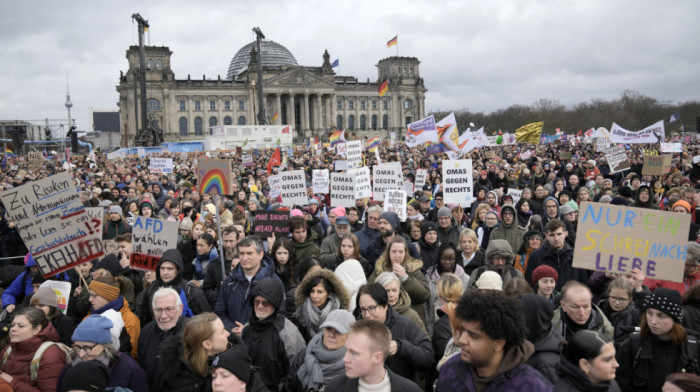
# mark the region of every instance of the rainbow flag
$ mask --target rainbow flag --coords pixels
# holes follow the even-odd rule
[[[333,148],[334,146],[342,141],[341,139],[343,131],[344,130],[338,130],[331,135],[329,139],[330,139],[330,143]]]
[[[389,48],[398,44],[398,41],[397,36],[396,36],[387,42],[387,47]]]
[[[388,79],[385,80],[385,81],[380,84],[378,92],[380,97],[385,95],[388,90]]]
[[[278,117],[278,112],[275,112],[275,114],[272,119],[271,122],[274,123]]]
[[[5,154],[8,155],[14,155],[13,151],[8,148],[5,149]]]
[[[377,135],[367,141],[365,144],[365,148],[370,152],[374,152],[379,147],[380,143],[380,139]]]

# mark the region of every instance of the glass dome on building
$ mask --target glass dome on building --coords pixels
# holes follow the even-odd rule
[[[298,65],[294,55],[286,48],[280,44],[270,40],[263,40],[261,43],[262,61],[263,66],[270,67],[288,65]],[[247,69],[250,61],[250,53],[252,48],[257,46],[256,40],[240,48],[232,59],[227,72],[227,79],[235,79],[241,73]]]

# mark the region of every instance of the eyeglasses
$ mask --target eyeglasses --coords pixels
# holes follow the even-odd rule
[[[375,310],[377,309],[379,305],[373,305],[366,308],[360,308],[361,314],[374,314]]]
[[[85,352],[86,354],[90,354],[90,352],[98,345],[96,344],[95,344],[91,346],[82,346],[74,344],[72,347],[73,350],[77,353],[78,353],[81,351]]]
[[[267,307],[271,305],[267,300],[259,300],[255,299],[254,302],[254,306],[256,307],[260,306]]]
[[[155,308],[153,309],[155,314],[161,314],[164,312],[168,313],[169,314],[176,310],[177,308],[174,306],[168,306],[170,307],[160,308]]]
[[[610,296],[609,298],[610,302],[622,303],[630,301],[630,299],[629,298],[625,298],[615,297]]]

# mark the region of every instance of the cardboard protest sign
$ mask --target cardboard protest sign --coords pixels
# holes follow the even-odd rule
[[[312,184],[314,193],[325,194],[329,193],[330,180],[329,173],[329,169],[323,169],[321,170],[313,170],[312,175],[313,173]]]
[[[568,151],[560,151],[559,156],[561,161],[562,160],[570,160],[572,156],[572,152]]]
[[[348,171],[355,176],[356,191],[355,196],[356,199],[363,198],[367,198],[372,197],[372,189],[370,179],[370,173],[368,167],[363,167],[359,168]]]
[[[201,194],[208,194],[233,195],[233,172],[231,166],[231,161],[227,160],[209,159],[199,159],[197,164],[196,173],[198,181],[198,189]]]
[[[520,190],[513,188],[508,188],[507,196],[508,195],[510,195],[513,199],[513,204],[516,205],[522,197],[522,190]]]
[[[271,237],[273,233],[276,238],[288,237],[289,228],[290,211],[263,210],[255,211],[254,228],[254,235],[258,237],[267,238]]]
[[[389,189],[403,189],[403,176],[401,162],[389,162],[387,163],[373,166],[373,191],[375,200],[384,200],[384,193]]]
[[[582,202],[579,215],[579,221],[576,236],[573,263],[574,267],[592,270],[627,274],[633,269],[639,269],[649,278],[681,282],[684,272],[687,240],[690,226],[690,215],[664,211],[614,205],[601,203]]]
[[[384,211],[396,213],[400,220],[404,223],[407,218],[406,205],[407,199],[405,190],[390,189],[385,192],[384,205]]]
[[[179,225],[175,222],[167,221],[139,216],[135,217],[132,232],[132,251],[130,259],[131,268],[146,271],[155,271],[158,263],[165,250],[177,248],[177,236]]]
[[[661,155],[657,156],[649,155],[645,155],[644,158],[642,171],[642,175],[646,175],[659,176],[670,172],[670,169],[672,157],[668,155]]]
[[[56,274],[83,262],[104,256],[102,240],[102,222],[88,216],[78,194],[71,175],[67,171],[5,191],[0,195],[10,221],[14,223],[22,239],[33,256],[43,275],[47,277]]]
[[[485,151],[485,157],[488,159],[493,159],[497,157],[496,152],[492,150],[488,150],[490,151]]]
[[[443,161],[442,171],[444,200],[445,204],[458,204],[462,206],[471,206],[473,199],[473,184],[472,159],[466,159],[464,160],[451,160]]]
[[[358,168],[362,166],[362,154],[363,146],[361,140],[354,141],[347,142],[347,169],[353,169]]]
[[[330,195],[331,193],[330,203],[331,207],[339,207],[337,206],[350,207],[355,206],[355,177],[353,174],[343,173],[335,173],[331,173],[331,184]]]
[[[105,211],[103,207],[86,207],[85,210],[88,217],[91,221],[93,219],[98,220],[101,222],[105,222],[104,215],[105,215]],[[99,228],[100,235],[102,235],[102,227]]]
[[[617,173],[631,168],[630,162],[627,155],[626,150],[624,146],[609,147],[605,152],[607,161],[610,168],[612,174]]]
[[[286,171],[279,173],[281,181],[281,189],[280,191],[282,199],[282,205],[290,207],[297,205],[307,205],[309,200],[307,195],[305,175],[304,170],[296,170],[294,171]]]
[[[31,172],[36,173],[42,169],[44,162],[44,158],[41,152],[32,151],[28,153],[28,168]]]
[[[58,310],[65,315],[67,311],[67,309],[71,295],[71,283],[66,281],[48,280],[39,285],[42,287],[48,287],[52,289],[57,298],[58,304]]]
[[[149,167],[150,169],[150,173],[173,173],[173,165],[172,158],[151,158]]]
[[[246,167],[253,166],[253,159],[252,155],[248,154],[242,156],[242,165]]]
[[[683,148],[682,143],[660,143],[660,151],[666,153],[679,153],[683,152]]]
[[[415,175],[415,184],[414,182],[415,189],[422,189],[425,184],[425,182],[427,175],[427,170],[423,169],[417,169]]]

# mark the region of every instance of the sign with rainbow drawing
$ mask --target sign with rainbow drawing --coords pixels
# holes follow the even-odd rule
[[[198,182],[198,189],[201,194],[208,194],[233,195],[232,169],[230,160],[214,159],[199,159],[196,171]]]

